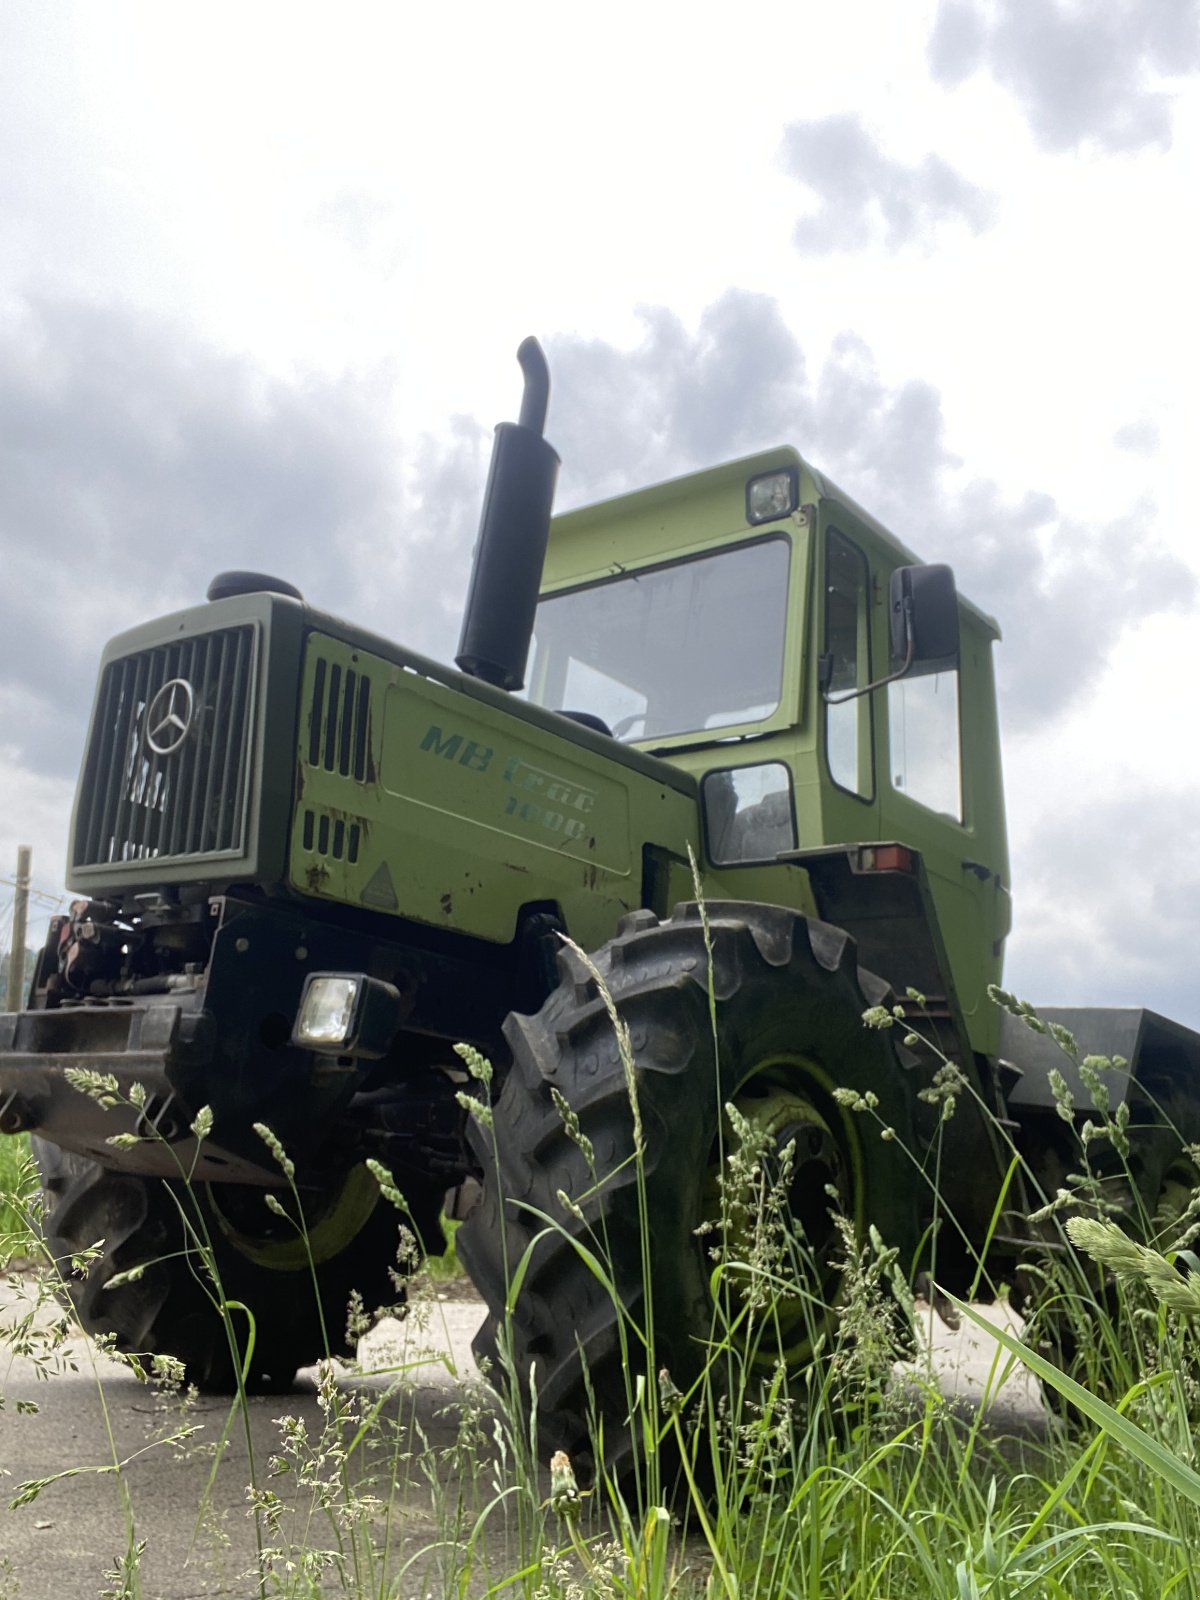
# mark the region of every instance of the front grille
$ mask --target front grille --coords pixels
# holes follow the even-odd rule
[[[255,626],[243,625],[145,650],[108,664],[103,676],[82,783],[73,861],[76,867],[242,853],[245,847],[250,734],[256,670]]]

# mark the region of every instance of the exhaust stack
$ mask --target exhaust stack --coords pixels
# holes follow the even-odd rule
[[[543,435],[549,396],[549,370],[539,343],[532,337],[524,340],[516,353],[526,381],[517,423],[501,422],[497,427],[456,662],[463,672],[507,690],[522,689],[545,556],[559,457]]]

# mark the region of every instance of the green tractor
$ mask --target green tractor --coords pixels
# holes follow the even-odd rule
[[[442,1211],[464,1218],[457,1247],[489,1310],[476,1349],[495,1360],[506,1321],[516,1370],[535,1385],[546,1447],[580,1448],[592,1407],[619,1438],[629,1415],[623,1316],[640,1317],[652,1291],[657,1359],[683,1388],[700,1368],[714,1313],[706,1240],[732,1105],[759,1141],[788,1156],[788,1202],[820,1264],[839,1247],[835,1215],[877,1230],[912,1280],[931,1267],[949,1290],[1014,1278],[1029,1247],[1028,1194],[1010,1176],[1010,1137],[1051,1195],[1068,1160],[1052,1072],[1070,1065],[992,1004],[1011,917],[992,653],[998,627],[788,446],[551,519],[557,457],[542,435],[550,385],[540,348],[526,340],[520,421],[498,427],[456,671],[313,608],[290,584],[254,573],[222,573],[201,605],[123,633],[105,651],[71,825],[71,913],[53,920],[22,1012],[0,1017],[0,1131],[32,1133],[46,1193],[46,1238],[65,1264],[100,1245],[69,1285],[83,1325],[127,1350],[172,1352],[201,1386],[290,1384],[298,1367],[343,1347],[350,1290],[371,1306],[395,1300],[396,1218],[363,1163],[374,1157],[394,1173],[422,1248],[439,1250]],[[1200,1039],[1141,1011],[1055,1014],[1091,1050],[1123,1054],[1145,1198],[1181,1179],[1180,1144],[1195,1132]],[[940,1115],[920,1094],[944,1059],[969,1088],[943,1132],[937,1203],[957,1224],[933,1242],[934,1189],[920,1172]],[[184,1215],[211,1237],[225,1295],[255,1312],[253,1353],[233,1344],[187,1249]],[[261,1124],[293,1162],[309,1240],[265,1201],[286,1179]],[[899,1006],[928,1044],[904,1046],[907,1028],[865,1029],[864,1010]],[[779,1330],[779,1354],[802,1363],[812,1343],[801,1321]],[[586,1250],[603,1237],[616,1295],[590,1271]],[[493,1064],[485,1084],[466,1075],[460,1041]],[[79,1093],[71,1069],[104,1074],[105,1093]],[[1162,1105],[1177,1114],[1180,1136],[1163,1137]]]

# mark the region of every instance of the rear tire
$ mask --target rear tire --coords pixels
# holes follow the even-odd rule
[[[43,1239],[58,1264],[67,1297],[86,1333],[113,1338],[117,1351],[129,1354],[170,1354],[183,1362],[187,1380],[205,1392],[235,1392],[248,1334],[246,1314],[233,1309],[227,1318],[238,1344],[237,1365],[224,1318],[213,1303],[217,1292],[182,1219],[207,1230],[224,1299],[249,1305],[255,1319],[255,1341],[245,1386],[260,1392],[282,1392],[292,1386],[297,1369],[323,1357],[353,1354],[346,1326],[351,1290],[360,1293],[367,1311],[404,1300],[388,1273],[396,1269],[400,1215],[381,1197],[364,1168],[354,1168],[338,1188],[314,1201],[305,1196],[305,1215],[317,1280],[295,1229],[267,1209],[262,1188],[193,1186],[119,1173],[35,1137],[32,1142],[45,1196]],[[436,1239],[440,1197],[428,1207],[429,1239]],[[79,1270],[71,1262],[99,1247],[96,1255]],[[112,1285],[116,1274],[142,1268],[138,1276]]]
[[[911,1272],[918,1244],[916,1188],[904,1145],[911,1145],[910,1090],[888,1031],[865,1029],[861,1014],[884,987],[857,970],[854,942],[840,930],[767,905],[724,903],[707,908],[715,1018],[710,1017],[708,952],[699,908],[681,905],[665,923],[644,911],[628,916],[594,963],[631,1040],[644,1142],[643,1164],[655,1342],[650,1382],[664,1366],[681,1391],[701,1372],[714,1324],[709,1237],[695,1231],[716,1215],[724,1106],[731,1101],[783,1144],[795,1137],[796,1165],[789,1196],[815,1250],[838,1249],[824,1186],[832,1181],[860,1239],[871,1222]],[[511,1016],[504,1028],[514,1058],[488,1127],[473,1122],[470,1138],[484,1175],[481,1202],[457,1234],[458,1252],[490,1309],[474,1348],[498,1377],[508,1290],[530,1245],[533,1251],[511,1315],[512,1356],[527,1397],[536,1386],[541,1454],[562,1448],[584,1463],[591,1462],[589,1412],[603,1419],[609,1468],[621,1474],[632,1462],[628,1398],[646,1359],[633,1337],[623,1344],[622,1311],[588,1265],[583,1248],[606,1259],[621,1308],[640,1325],[646,1317],[642,1232],[629,1093],[611,1021],[596,981],[574,952],[560,956],[561,983],[536,1016]],[[879,1124],[836,1103],[835,1087],[878,1096],[876,1116],[896,1131],[894,1140],[881,1140]],[[561,1093],[593,1148],[599,1185],[552,1099],[551,1088]],[[781,1354],[794,1366],[812,1359],[808,1341],[787,1338]],[[578,1214],[558,1202],[560,1189],[578,1206]]]

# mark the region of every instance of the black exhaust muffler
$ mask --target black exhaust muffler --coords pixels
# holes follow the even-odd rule
[[[462,671],[508,691],[522,689],[545,557],[559,458],[543,435],[549,396],[549,372],[545,357],[535,337],[524,340],[516,353],[526,381],[517,423],[501,422],[497,427],[456,661]]]

